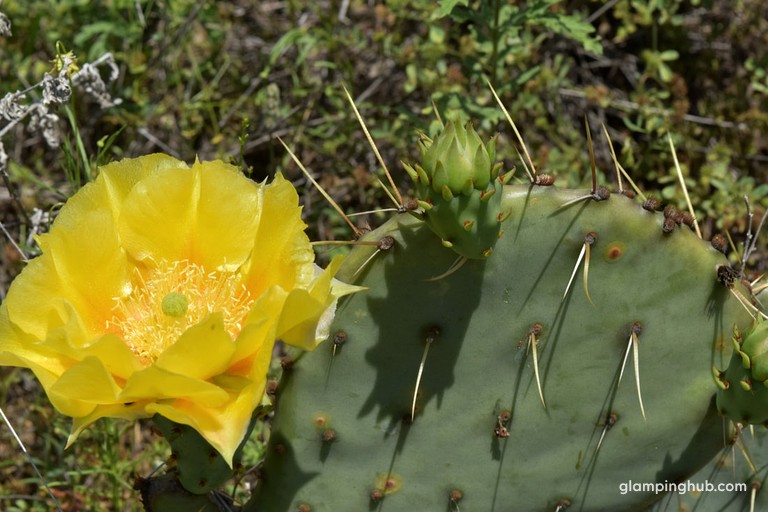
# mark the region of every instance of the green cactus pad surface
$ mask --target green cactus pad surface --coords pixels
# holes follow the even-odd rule
[[[683,225],[665,234],[662,214],[644,211],[638,203],[618,194],[598,203],[587,199],[561,208],[564,203],[590,192],[519,186],[505,187],[502,205],[509,218],[490,258],[467,261],[460,269],[440,279],[456,258],[423,223],[406,214],[394,218],[365,238],[395,237],[393,249],[377,255],[358,272],[374,251],[360,246],[347,258],[341,277],[369,288],[339,306],[331,333],[344,333],[346,342],[340,346],[329,344],[301,357],[283,379],[277,394],[277,413],[260,486],[247,510],[292,511],[303,505],[314,512],[404,511],[449,512],[563,511],[644,510],[663,496],[652,492],[620,493],[621,483],[683,481],[722,453],[725,421],[717,414],[712,367],[726,368],[732,352],[731,335],[734,324],[746,329],[752,319],[716,278],[716,268],[727,260]],[[588,283],[583,282],[588,253]]]
[[[179,512],[183,511],[206,512],[222,512],[235,510],[229,497],[225,495],[218,495],[211,493],[202,495],[191,493],[185,489],[173,475],[167,474],[146,479],[142,479],[135,483],[135,488],[140,491],[143,508],[147,512]]]
[[[195,430],[190,426],[176,423],[160,415],[156,415],[152,418],[156,426],[170,444],[174,471],[180,483],[186,491],[195,494],[207,494],[215,490],[234,475],[234,471],[217,451]],[[235,466],[239,465],[243,448],[242,444],[235,453],[234,460]],[[256,413],[249,427],[249,434],[255,424]]]

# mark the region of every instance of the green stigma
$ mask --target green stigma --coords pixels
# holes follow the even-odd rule
[[[176,292],[171,292],[163,297],[162,304],[162,310],[165,315],[173,317],[182,317],[186,314],[189,304],[187,299],[182,293]]]

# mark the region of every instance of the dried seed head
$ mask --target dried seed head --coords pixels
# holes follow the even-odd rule
[[[47,105],[54,104],[62,104],[68,102],[71,96],[71,90],[69,80],[66,76],[60,77],[56,77],[46,73],[42,81],[43,97],[43,104]]]
[[[9,18],[4,13],[0,12],[0,37],[12,37],[11,23]]]
[[[103,56],[92,63],[85,63],[81,67],[72,77],[72,83],[77,87],[81,89],[98,103],[101,109],[105,109],[122,103],[122,99],[112,97],[108,90],[108,86],[115,82],[119,76],[119,68],[112,54],[108,53]],[[105,82],[98,67],[106,67],[110,75]]]
[[[49,147],[56,148],[60,146],[63,135],[60,125],[60,118],[55,114],[49,113],[47,107],[41,103],[33,104],[28,110],[30,120],[27,126],[27,130],[32,133],[37,132],[41,134]]]
[[[0,173],[4,173],[8,170],[7,169],[8,156],[1,141],[0,142]]]
[[[27,108],[21,105],[20,100],[25,97],[19,92],[13,93],[9,92],[0,99],[0,117],[8,121],[12,121],[20,119],[26,112]]]

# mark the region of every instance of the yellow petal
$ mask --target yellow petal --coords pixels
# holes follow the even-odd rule
[[[287,290],[309,284],[313,276],[312,264],[314,260],[314,253],[304,230],[306,226],[301,219],[301,210],[298,206],[298,196],[291,183],[278,174],[272,183],[266,187],[258,232],[253,242],[253,254],[248,263],[246,285],[253,294],[259,295],[270,286],[277,285]]]
[[[319,321],[325,309],[331,305],[317,300],[306,290],[296,289],[289,294],[277,332],[278,337],[286,343],[307,350],[313,350],[316,346],[315,332]]]
[[[286,343],[296,346],[305,350],[312,350],[327,337],[329,324],[335,307],[336,300],[341,296],[361,290],[362,288],[333,281],[333,277],[343,261],[342,257],[337,257],[331,262],[326,270],[321,272],[309,290],[296,289],[291,291],[286,301],[277,332],[277,336]]]
[[[97,357],[87,357],[82,361],[68,369],[47,391],[50,401],[62,414],[74,417],[85,416],[92,413],[98,404],[115,404],[120,390],[109,372]]]
[[[121,379],[126,380],[134,373],[140,370],[144,367],[137,356],[133,353],[123,340],[111,334],[107,334],[100,337],[91,344],[83,348],[80,357],[95,357],[99,359],[107,370],[113,375]],[[77,354],[71,354],[73,358]]]
[[[147,406],[147,411],[157,413],[177,423],[188,425],[192,427],[212,446],[217,450],[231,467],[234,454],[240,444],[245,438],[253,411],[260,401],[265,387],[265,381],[252,382],[238,393],[232,400],[222,407],[212,408],[206,407],[194,402],[179,400],[175,401],[171,404],[161,403]]]
[[[131,420],[152,416],[145,411],[145,402],[137,402],[135,403],[123,403],[103,405],[97,406],[89,415],[78,417],[74,417],[72,428],[66,445],[67,449],[77,438],[85,428],[97,420],[105,417]]]
[[[51,330],[69,325],[73,337],[88,339],[88,333],[77,313],[77,303],[73,304],[72,300],[77,301],[78,297],[63,298],[68,295],[56,273],[55,267],[47,256],[43,255],[29,262],[23,272],[13,281],[4,304],[7,310],[9,320],[21,330],[39,340],[46,338]]]
[[[202,380],[206,380],[226,370],[235,351],[235,344],[225,329],[222,313],[218,312],[210,315],[200,323],[186,330],[177,341],[163,352],[156,361],[155,365],[170,372]]]
[[[107,201],[114,212],[113,216],[115,219],[119,218],[123,203],[128,194],[139,181],[145,179],[149,176],[160,173],[169,169],[189,169],[186,163],[164,154],[152,154],[142,157],[125,159],[107,164],[99,169],[100,173],[96,182],[103,185]]]
[[[173,373],[157,367],[151,366],[134,374],[128,379],[122,392],[119,396],[120,402],[127,402],[153,400],[161,400],[181,398],[195,401],[210,407],[220,406],[228,400],[228,394],[219,387],[206,381]]]
[[[273,287],[255,302],[243,328],[237,338],[235,351],[231,359],[232,363],[228,371],[236,375],[251,376],[255,362],[259,358],[271,359],[272,350],[276,337],[275,332],[287,294],[277,287]]]
[[[61,285],[54,288],[55,296],[63,296],[75,305],[92,334],[103,330],[105,321],[112,316],[112,309],[114,302],[110,299],[124,294],[130,287],[131,270],[125,252],[121,249],[111,214],[107,208],[101,208],[96,210],[80,211],[69,210],[71,217],[77,216],[78,227],[73,230],[58,229],[56,225],[48,235],[41,237],[39,243],[45,255],[43,261],[53,266],[53,270]],[[50,293],[43,295],[50,297]]]
[[[237,350],[232,359],[233,363],[228,370],[228,375],[241,376],[254,380],[265,379],[272,356],[275,341],[274,330],[275,321],[270,322],[256,323],[250,325],[242,330],[236,341]]]
[[[235,167],[219,161],[214,162],[196,163],[193,169],[200,167],[204,170],[202,183],[204,196],[200,202],[197,223],[193,230],[196,235],[194,249],[203,263],[223,270],[234,271],[240,267],[253,250],[253,235],[258,231],[261,220],[260,213],[264,185],[259,185],[241,175]]]
[[[125,200],[119,219],[118,230],[124,249],[134,258],[140,261],[153,260],[179,261],[188,257],[192,236],[191,232],[196,214],[197,204],[200,198],[200,173],[184,169],[169,169],[162,173],[150,176],[136,184],[131,190]]]
[[[140,261],[149,259],[170,261],[189,260],[211,269],[233,270],[239,267],[251,253],[252,243],[248,234],[256,232],[259,221],[258,212],[260,200],[257,185],[241,175],[234,167],[218,162],[196,163],[191,169],[172,169],[146,178],[135,185],[126,198],[120,221],[120,236],[127,252]]]

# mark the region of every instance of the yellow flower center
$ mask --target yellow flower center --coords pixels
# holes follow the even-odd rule
[[[106,330],[121,337],[128,345],[145,363],[150,364],[168,347],[174,343],[188,328],[200,322],[212,312],[222,312],[226,330],[234,339],[238,334],[254,300],[240,279],[240,275],[234,272],[208,271],[201,266],[184,260],[172,262],[162,261],[148,271],[136,270],[131,291],[126,296],[115,299],[114,314],[106,323]]]

